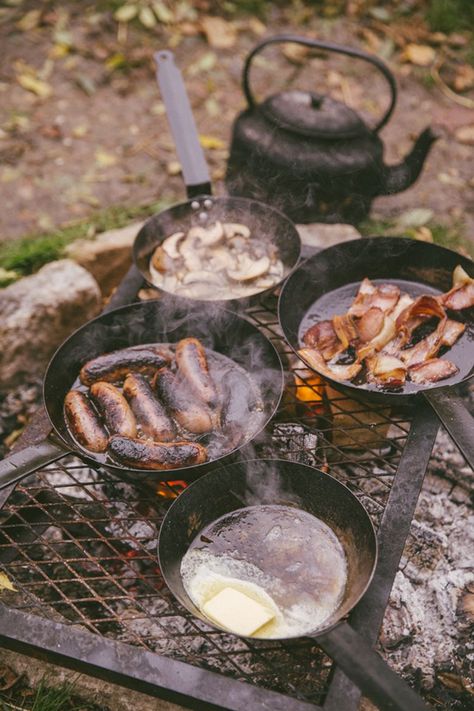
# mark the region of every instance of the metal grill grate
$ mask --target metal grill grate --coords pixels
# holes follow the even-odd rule
[[[154,489],[119,481],[103,470],[93,470],[71,455],[51,465],[17,488],[4,508],[0,537],[0,562],[19,591],[9,597],[9,606],[39,614],[72,626],[79,625],[96,634],[121,641],[306,701],[322,703],[332,662],[315,645],[307,640],[288,643],[243,640],[212,630],[177,605],[161,578],[156,555],[157,534],[164,514],[172,499],[181,491],[184,482],[172,482]],[[287,386],[279,412],[260,441],[246,452],[289,458],[317,466],[337,477],[356,493],[378,526],[410,426],[410,410],[391,412],[385,406],[373,408],[348,399],[321,383],[298,362],[281,336],[275,313],[275,296],[267,297],[247,314],[277,346],[287,371]]]

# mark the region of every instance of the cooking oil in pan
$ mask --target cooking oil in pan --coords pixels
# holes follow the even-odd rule
[[[301,509],[282,505],[258,505],[237,510],[223,516],[205,528],[192,543],[181,563],[181,573],[185,590],[196,606],[205,613],[205,605],[227,587],[236,590],[257,602],[273,615],[272,619],[254,632],[252,636],[262,638],[279,638],[301,636],[320,628],[339,605],[344,593],[347,577],[347,567],[344,549],[332,529],[321,520]],[[241,630],[239,618],[246,611],[235,608],[235,622],[227,625],[228,629],[237,633]]]

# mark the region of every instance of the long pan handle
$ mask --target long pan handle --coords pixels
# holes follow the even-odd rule
[[[347,622],[343,622],[324,634],[315,637],[318,643],[327,654],[332,657],[345,673],[360,689],[365,695],[383,711],[428,711],[429,707],[424,702],[384,661],[371,647],[368,642],[355,631]]]
[[[154,56],[157,66],[157,79],[166,109],[169,124],[174,140],[187,190],[188,197],[193,197],[200,194],[211,194],[211,186],[208,168],[200,142],[185,85],[181,73],[174,63],[174,55],[170,50],[158,51]]]
[[[435,411],[456,445],[470,466],[474,471],[474,418],[467,408],[462,398],[450,391],[443,389],[431,390],[427,389],[423,394]]]
[[[63,457],[68,453],[65,449],[47,439],[45,439],[34,445],[25,448],[0,461],[0,490],[10,485],[18,483],[21,480],[42,467]]]

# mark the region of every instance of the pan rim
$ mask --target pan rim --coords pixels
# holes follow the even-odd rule
[[[221,305],[224,309],[227,305],[236,304],[246,304],[249,300],[271,292],[281,286],[300,264],[302,249],[302,241],[294,222],[280,210],[263,202],[251,198],[227,196],[216,196],[204,193],[183,201],[177,202],[148,217],[136,234],[132,248],[132,258],[135,266],[148,286],[154,289],[159,293],[165,294],[170,298],[183,303],[189,302],[194,304],[212,304]],[[272,286],[245,297],[230,297],[226,299],[197,299],[180,295],[153,284],[143,269],[138,265],[137,243],[144,230],[149,227],[153,221],[161,218],[166,214],[180,208],[191,207],[192,202],[206,199],[220,202],[227,200],[233,203],[247,204],[249,208],[254,205],[276,215],[280,220],[285,222],[293,233],[296,241],[296,249],[297,253],[293,263],[288,267],[288,273]],[[162,242],[158,241],[155,245],[155,249]]]
[[[279,378],[274,403],[258,428],[253,434],[237,447],[215,459],[209,460],[202,463],[176,469],[139,469],[120,465],[114,462],[103,462],[95,458],[86,450],[76,443],[73,436],[69,442],[56,427],[48,405],[46,394],[46,385],[51,379],[55,362],[64,347],[83,330],[107,316],[120,315],[120,312],[145,309],[148,305],[160,305],[160,299],[155,299],[144,302],[137,302],[112,309],[91,319],[72,332],[58,347],[53,354],[49,362],[44,375],[42,385],[42,402],[54,434],[66,448],[67,452],[71,452],[89,464],[110,470],[119,475],[123,473],[131,474],[145,480],[153,478],[158,482],[171,480],[179,474],[180,478],[186,479],[186,472],[189,471],[193,479],[203,477],[199,473],[202,469],[214,465],[235,454],[255,440],[268,425],[275,415],[280,405],[283,394],[285,382],[283,364],[279,353],[272,341],[266,336],[243,314],[221,307],[220,310],[239,320],[243,321],[261,338],[271,347],[272,356],[276,357],[275,363]]]
[[[441,384],[425,387],[421,386],[414,392],[410,393],[381,390],[367,390],[362,387],[355,385],[350,381],[339,381],[322,374],[307,362],[298,352],[288,337],[287,330],[282,319],[282,303],[289,286],[290,280],[296,277],[298,271],[306,266],[313,260],[327,256],[327,253],[344,245],[360,244],[362,240],[367,243],[375,242],[379,245],[381,240],[395,242],[400,245],[402,241],[410,241],[416,244],[423,244],[432,251],[437,251],[442,254],[458,257],[463,262],[472,261],[454,250],[435,244],[416,241],[408,236],[375,235],[373,236],[356,238],[335,244],[320,250],[303,261],[290,273],[284,282],[278,299],[277,310],[278,322],[284,336],[285,341],[290,347],[295,355],[313,372],[321,377],[337,390],[358,394],[367,400],[384,399],[389,405],[389,400],[402,398],[407,402],[413,402],[418,397],[430,397],[423,393],[434,392],[438,393],[444,390],[449,390],[469,381],[474,378],[474,371],[460,379],[449,384]]]
[[[338,625],[351,613],[366,593],[374,577],[379,560],[380,545],[374,524],[367,510],[347,485],[343,483],[333,476],[324,472],[320,469],[304,463],[278,458],[256,458],[241,460],[223,466],[229,467],[249,464],[256,462],[260,464],[265,463],[278,465],[282,464],[286,466],[289,464],[308,469],[332,480],[346,490],[357,506],[361,509],[369,524],[374,546],[374,560],[371,571],[364,586],[347,612],[329,625],[312,630],[303,635],[292,635],[285,637],[253,637],[227,631],[227,633],[246,640],[259,641],[272,641],[276,642],[296,639],[315,638],[319,635],[325,634]],[[158,533],[157,554],[161,574],[168,588],[178,602],[184,605],[193,616],[198,616],[178,598],[168,580],[167,574],[163,570],[160,553],[161,534],[163,527],[177,505],[182,504],[182,499],[193,486],[199,484],[203,486],[207,477],[216,476],[219,470],[214,469],[188,485],[171,504],[164,517]],[[224,629],[216,625],[199,610],[202,620],[220,632],[226,633]]]

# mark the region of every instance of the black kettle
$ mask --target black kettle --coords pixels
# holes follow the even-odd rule
[[[226,176],[226,185],[230,195],[254,198],[278,208],[296,222],[342,222],[357,224],[368,215],[373,198],[406,190],[417,179],[430,148],[437,136],[429,127],[423,131],[402,163],[390,167],[383,163],[383,144],[377,133],[388,121],[395,107],[397,92],[395,78],[386,65],[377,57],[358,50],[326,42],[307,39],[292,35],[277,35],[258,44],[247,57],[243,73],[243,88],[249,107],[239,114],[234,122],[232,142]],[[250,89],[249,76],[252,60],[266,45],[289,42],[335,52],[365,60],[379,69],[389,84],[391,95],[390,106],[374,128],[367,126],[359,115],[348,106],[325,95],[304,91],[290,90],[271,96],[258,105]]]

